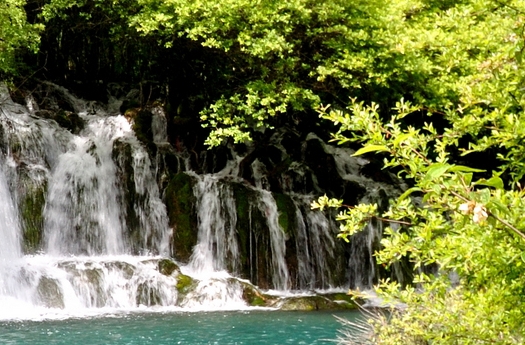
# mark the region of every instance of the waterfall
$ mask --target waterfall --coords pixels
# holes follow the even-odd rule
[[[239,262],[240,258],[237,228],[237,207],[230,181],[221,179],[221,175],[200,175],[192,174],[197,180],[194,190],[198,207],[198,242],[193,251],[189,266],[194,274],[226,270],[232,274],[236,275],[240,273]],[[270,192],[259,189],[253,189],[255,199],[250,201],[255,205],[264,217],[270,240],[269,256],[271,264],[270,277],[273,287],[278,290],[287,290],[289,286],[289,275],[285,258],[285,234],[279,225],[277,205]],[[248,233],[251,229],[244,229]]]
[[[319,193],[321,184],[314,172],[320,162],[292,161],[282,144],[274,144],[271,157],[254,157],[250,147],[241,155],[230,147],[224,148],[221,155],[192,153],[178,140],[175,149],[168,140],[167,117],[160,105],[141,110],[149,120],[148,135],[135,135],[134,120],[145,126],[147,120],[117,113],[122,101],[112,95],[108,106],[75,98],[67,89],[48,83],[40,85],[41,96],[25,95],[26,106],[13,102],[5,86],[0,85],[0,319],[13,317],[19,311],[21,319],[27,311],[41,316],[51,313],[84,315],[95,311],[132,310],[137,308],[238,309],[246,307],[246,295],[258,296],[252,284],[274,293],[283,293],[341,289],[352,287],[371,288],[377,273],[372,254],[382,232],[379,224],[371,224],[367,230],[351,239],[350,246],[337,240],[338,226],[331,215],[311,210],[309,204]],[[358,173],[367,161],[354,159],[347,149],[336,149],[323,143],[316,146],[332,157],[336,170],[344,183],[366,189],[365,195],[355,195],[363,201],[381,199],[376,182]],[[194,163],[200,159],[206,173],[197,173]],[[295,156],[307,155],[297,142]],[[180,248],[174,245],[176,238],[186,242]],[[188,249],[179,258],[176,253],[187,245]],[[322,141],[312,134],[305,140]],[[68,110],[60,109],[59,104],[66,104]],[[272,164],[280,166],[274,172]]]
[[[116,168],[111,156],[112,152],[112,143],[116,136],[126,129],[123,125],[128,123],[123,119],[114,118],[109,121],[98,119],[90,122],[87,133],[83,136],[74,137],[71,143],[71,149],[60,156],[57,166],[53,169],[50,181],[48,196],[45,208],[45,231],[47,252],[51,254],[80,255],[113,254],[123,253],[125,248],[122,226],[116,186]]]
[[[289,287],[289,275],[285,258],[285,235],[278,222],[278,212],[276,203],[270,192],[261,189],[260,194],[259,208],[267,220],[267,225],[270,233],[271,245],[271,249],[272,275],[272,279],[275,289],[280,290],[287,290]]]
[[[0,267],[6,266],[8,264],[13,260],[21,259],[21,249],[20,228],[18,220],[17,212],[12,200],[4,174],[3,169],[0,169]]]
[[[216,176],[210,175],[202,175],[204,176],[193,175],[199,180],[194,189],[197,200],[198,218],[198,242],[194,249],[191,259],[190,264],[191,269],[197,274],[202,273],[225,270],[229,269],[232,274],[238,273],[237,263],[239,259],[238,244],[237,244],[235,227],[236,223],[236,211],[232,192],[228,185],[219,182]]]
[[[301,205],[309,204],[305,202],[304,197],[296,196],[295,202],[296,208],[296,215],[298,222],[298,232],[296,240],[298,251],[298,284],[301,289],[306,290],[311,290],[320,287],[325,289],[330,288],[336,288],[333,285],[332,273],[333,267],[330,266],[328,261],[337,262],[337,255],[342,255],[337,251],[336,235],[337,228],[323,213],[314,211],[309,208],[305,208]]]
[[[76,119],[84,124],[77,132],[60,127],[52,117],[56,113],[48,112],[36,117],[40,111],[35,100],[28,96],[28,108],[12,101],[6,88],[0,86],[0,240],[0,319],[51,313],[82,314],[91,309],[132,309],[141,306],[175,306],[178,302],[177,278],[179,271],[162,271],[163,258],[152,254],[169,255],[169,243],[170,233],[165,206],[161,200],[152,165],[145,148],[135,137],[130,124],[123,116],[108,113],[76,98],[64,89],[50,84],[44,84],[48,91],[58,93],[77,111],[77,115],[57,112],[56,116],[64,116],[61,121]],[[22,236],[26,246],[31,243],[39,255],[23,256]],[[135,253],[149,256],[130,256]]]
[[[117,166],[114,159],[114,143],[118,139],[127,144],[131,151],[131,168],[133,172],[133,188],[136,199],[132,209],[140,229],[136,239],[143,252],[150,250],[164,254],[168,253],[169,232],[165,207],[160,199],[157,185],[151,171],[151,163],[146,151],[132,135],[130,124],[121,116],[104,117],[92,115],[86,116],[87,128],[82,131],[80,136],[73,137],[68,151],[60,155],[57,165],[52,171],[45,213],[46,252],[53,254],[95,255],[100,254],[122,254],[130,252],[130,244],[125,235],[127,231],[122,220],[127,216],[121,204],[128,202],[122,199],[123,187],[117,179]]]
[[[18,222],[17,213],[12,200],[3,171],[0,168],[0,304],[5,303],[6,298],[14,298],[20,296],[17,281],[17,276],[19,272],[20,261],[22,256],[21,252],[20,229]]]

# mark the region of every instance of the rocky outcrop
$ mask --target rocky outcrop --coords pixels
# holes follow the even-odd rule
[[[179,261],[185,263],[189,261],[193,248],[197,242],[197,230],[196,201],[193,192],[194,178],[184,173],[180,173],[173,176],[164,192],[164,199],[167,209],[170,227],[173,229],[173,235],[171,243],[174,257]]]
[[[159,235],[158,223],[146,217],[162,207],[150,199],[148,189],[160,194],[167,210],[170,256],[182,265],[190,262],[194,248],[199,243],[199,202],[195,189],[198,179],[205,174],[214,176],[225,191],[219,198],[231,198],[226,202],[221,202],[217,212],[232,231],[230,241],[236,248],[225,254],[223,269],[264,289],[280,287],[296,290],[326,289],[336,287],[370,286],[383,271],[376,266],[372,255],[379,245],[380,224],[358,235],[348,244],[336,239],[338,228],[333,213],[312,212],[308,204],[322,194],[342,199],[347,206],[364,201],[378,201],[383,208],[399,186],[388,174],[375,171],[377,166],[370,160],[352,157],[352,149],[330,146],[318,134],[302,132],[288,124],[277,129],[254,133],[254,142],[236,145],[229,143],[210,151],[201,144],[206,131],[193,131],[196,124],[180,114],[171,114],[158,102],[137,102],[137,97],[119,91],[123,96],[118,106],[78,100],[63,88],[43,82],[32,94],[20,93],[15,95],[18,102],[26,105],[29,115],[41,127],[48,124],[65,138],[58,145],[66,147],[77,134],[88,132],[92,114],[115,115],[120,108],[135,133],[112,140],[111,159],[115,165],[117,196],[126,249],[130,254],[159,253],[164,236]],[[16,196],[22,220],[25,253],[35,253],[42,248],[47,179],[56,157],[47,157],[44,148],[48,144],[39,138],[38,146],[46,160],[41,164],[42,178],[37,184],[33,175],[25,184],[25,176],[35,173],[34,164],[30,173],[26,168],[31,165],[23,161],[24,151],[24,139],[10,134],[9,143],[1,139],[0,146],[4,155],[11,155],[16,165],[19,190]],[[140,287],[141,303],[158,303],[155,292]],[[280,249],[275,240],[276,235],[284,248],[282,258],[277,255]],[[0,124],[0,134],[5,136],[9,124]],[[219,246],[216,240],[207,247],[216,253]],[[315,309],[322,307],[322,299],[310,303]],[[190,280],[180,286],[183,291],[194,283]],[[141,179],[147,175],[153,184],[145,184]],[[278,271],[283,273],[282,282],[276,283]],[[270,225],[269,218],[278,220]],[[56,152],[68,152],[65,147]],[[261,202],[264,193],[268,200]]]

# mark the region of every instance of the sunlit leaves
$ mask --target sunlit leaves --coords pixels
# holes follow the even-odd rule
[[[357,154],[377,155],[383,159],[385,169],[394,168],[402,178],[408,178],[412,186],[398,198],[392,200],[387,211],[374,217],[385,221],[384,236],[381,249],[376,254],[377,262],[389,265],[405,260],[410,261],[415,271],[413,286],[402,290],[397,283],[386,281],[378,285],[377,291],[389,301],[396,300],[405,303],[405,308],[395,312],[388,323],[374,323],[374,344],[482,344],[486,343],[503,344],[523,343],[525,317],[522,296],[525,292],[525,269],[522,258],[525,249],[524,192],[519,181],[525,176],[524,120],[523,116],[524,76],[518,51],[522,50],[524,38],[516,33],[524,28],[523,0],[502,3],[487,1],[462,1],[434,7],[432,2],[419,2],[404,23],[391,22],[391,29],[398,37],[384,35],[385,40],[390,40],[398,55],[390,52],[393,61],[404,61],[404,68],[393,67],[400,78],[412,78],[415,88],[411,94],[414,105],[400,100],[391,111],[381,113],[377,105],[352,99],[346,110],[320,108],[321,117],[333,121],[341,128],[332,138],[339,143],[358,142],[363,146]],[[457,164],[458,153],[483,152],[488,149],[498,150],[501,164],[492,167],[492,172]],[[372,218],[364,205],[359,205],[345,211],[347,215],[341,229],[342,235],[351,241],[356,229],[365,227],[363,220]],[[431,118],[421,126],[412,127],[408,118],[427,114],[441,117],[447,121],[436,129]],[[388,56],[383,48],[379,55]],[[406,5],[417,2],[395,2]]]
[[[39,40],[39,31],[43,28],[39,25],[32,25],[26,22],[26,14],[24,8],[25,1],[21,0],[3,0],[0,4],[0,72],[13,74],[16,70],[16,63],[15,56],[17,49],[26,48],[33,51],[37,51]]]

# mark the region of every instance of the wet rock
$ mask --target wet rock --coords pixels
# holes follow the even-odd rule
[[[241,260],[240,265],[241,277],[249,280],[261,288],[266,289],[274,288],[271,281],[271,250],[271,242],[270,233],[267,224],[266,217],[257,206],[256,201],[258,197],[255,191],[242,183],[231,182],[235,200],[237,219],[236,227],[239,238],[239,247]]]
[[[77,114],[73,112],[63,111],[65,110],[59,110],[53,118],[60,126],[67,129],[74,134],[78,134],[85,127],[85,123],[83,119]]]
[[[311,170],[315,176],[318,190],[314,191],[320,194],[323,193],[334,198],[343,199],[344,204],[349,205],[356,205],[362,196],[366,193],[366,189],[358,183],[343,178],[339,173],[334,156],[325,150],[325,143],[318,138],[314,137],[305,142],[304,153],[305,163]]]
[[[120,261],[110,261],[112,262],[107,262],[103,263],[104,267],[105,267],[109,270],[114,270],[119,271],[122,275],[124,279],[131,279],[134,275],[136,268],[136,267],[126,262]]]
[[[282,298],[274,302],[270,307],[276,307],[282,310],[306,311],[323,310],[332,310],[351,309],[355,309],[356,305],[352,303],[348,302],[344,300],[332,300],[325,296],[315,295],[317,296],[311,296],[289,297]]]
[[[242,293],[243,300],[245,300],[248,305],[253,306],[257,306],[262,307],[266,306],[269,300],[269,297],[264,295],[262,292],[253,285],[251,283],[243,281],[239,281],[243,289],[243,295]]]
[[[172,250],[177,261],[184,262],[188,262],[192,253],[193,248],[197,243],[197,237],[198,233],[197,228],[196,200],[192,190],[195,183],[194,178],[187,174],[179,173],[173,176],[165,191],[164,198],[168,212],[169,226],[173,229],[172,246]]]
[[[43,306],[50,308],[58,308],[62,309],[65,307],[64,302],[64,297],[61,289],[57,280],[55,279],[44,276],[42,276],[39,281],[36,289],[38,297]]]
[[[178,265],[172,260],[168,259],[160,259],[158,263],[158,269],[161,274],[168,276],[175,274],[176,275],[180,274],[180,269]]]
[[[166,190],[172,176],[176,174],[181,172],[184,167],[184,154],[178,154],[175,150],[170,144],[166,143],[157,144],[157,153],[156,157],[154,161],[156,166],[157,176],[157,183],[161,190]]]
[[[177,276],[177,281],[176,288],[178,293],[177,298],[177,304],[179,305],[183,304],[187,296],[192,293],[195,289],[197,287],[198,283],[196,280],[189,276],[179,273]]]
[[[162,305],[162,298],[161,293],[158,288],[157,288],[148,282],[142,282],[137,287],[136,298],[136,302],[137,306],[142,305],[150,307],[153,306]]]
[[[77,113],[84,110],[85,102],[76,97],[65,88],[52,83],[44,81],[36,84],[32,87],[30,92],[27,93],[27,96],[33,99],[35,103],[35,108],[42,110],[46,110],[56,112],[60,110],[73,113]]]
[[[105,306],[108,298],[107,293],[104,287],[104,277],[105,275],[102,269],[99,265],[92,262],[87,262],[81,265],[74,261],[65,261],[58,263],[58,267],[59,267],[65,270],[69,273],[68,279],[75,290],[84,291],[85,303],[90,307],[100,308]]]
[[[202,171],[205,173],[216,173],[220,171],[225,168],[228,162],[233,158],[231,152],[230,148],[225,145],[222,145],[202,152],[204,157],[202,160],[203,164]]]
[[[20,212],[21,222],[23,234],[23,241],[24,253],[33,254],[41,249],[41,243],[43,235],[44,219],[43,213],[45,204],[45,198],[47,191],[47,183],[46,170],[31,168],[24,164],[20,164],[17,168],[18,176],[18,181],[17,185],[19,196],[18,205]]]
[[[299,266],[297,254],[298,250],[297,245],[298,221],[296,213],[297,210],[295,204],[289,195],[277,193],[273,195],[277,205],[279,216],[278,218],[280,226],[286,235],[286,259],[287,267],[291,278],[292,288],[297,288],[297,279],[293,279],[298,275]]]
[[[135,179],[133,165],[132,147],[130,143],[123,139],[118,138],[113,142],[112,155],[117,167],[118,182],[122,187],[122,192],[119,196],[119,202],[123,207],[125,211],[124,221],[132,239],[133,252],[136,253],[138,250],[137,245],[140,235],[140,220],[138,215],[134,206],[138,201],[141,196],[136,192],[135,183]]]
[[[124,115],[132,125],[133,130],[137,138],[147,149],[151,157],[155,156],[157,148],[154,142],[154,135],[152,127],[153,114],[152,109],[148,108],[133,108],[127,110]]]

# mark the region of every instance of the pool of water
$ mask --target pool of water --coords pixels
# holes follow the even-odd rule
[[[228,312],[170,313],[132,313],[83,318],[73,318],[62,320],[28,321],[1,321],[0,326],[0,344],[6,345],[11,344],[51,345],[52,344],[83,345],[87,344],[142,345],[150,344],[161,345],[183,344],[188,345],[213,344],[227,345],[302,344],[333,344],[341,327],[334,315],[351,320],[361,317],[360,312],[295,312],[273,311],[232,311]]]

